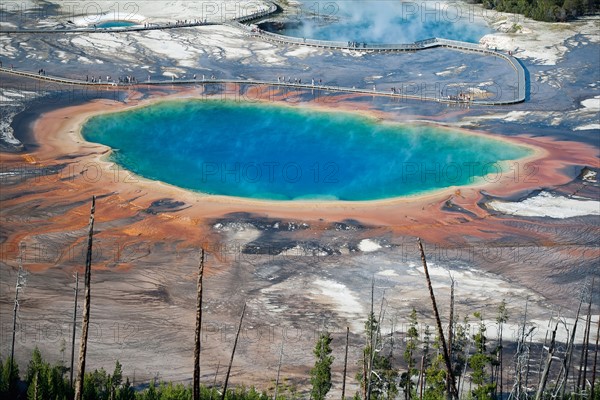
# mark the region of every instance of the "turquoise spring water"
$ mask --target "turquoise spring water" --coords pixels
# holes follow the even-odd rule
[[[137,23],[129,21],[125,21],[115,20],[113,21],[109,21],[97,24],[96,26],[99,28],[118,28],[129,27],[137,25]]]
[[[347,41],[364,43],[389,44],[411,43],[417,41],[437,37],[476,43],[484,35],[492,32],[473,6],[466,3],[451,3],[377,0],[347,0],[340,2],[314,2],[310,0],[302,0],[304,8],[296,14],[290,16],[291,21],[301,22],[300,26],[286,29],[281,33],[286,35],[320,40]]]
[[[86,140],[103,144],[117,150],[111,156],[115,162],[143,177],[206,193],[249,198],[281,200],[308,199],[353,201],[382,199],[416,194],[451,186],[469,184],[482,179],[498,179],[503,168],[498,162],[504,160],[515,160],[531,154],[530,149],[488,138],[428,125],[402,125],[378,122],[374,119],[350,113],[320,111],[274,105],[202,100],[162,101],[147,107],[93,117],[82,127],[82,135]]]

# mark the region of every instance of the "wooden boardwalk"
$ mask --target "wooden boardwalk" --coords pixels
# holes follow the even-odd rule
[[[375,44],[359,43],[353,46],[349,43],[308,39],[292,37],[271,33],[233,21],[227,23],[245,30],[251,35],[273,43],[313,47],[334,50],[355,51],[373,53],[412,52],[437,48],[446,48],[459,51],[472,52],[484,55],[497,57],[507,62],[516,73],[516,94],[513,100],[493,101],[488,102],[480,100],[476,101],[477,104],[495,105],[512,104],[524,102],[527,96],[527,87],[526,74],[524,68],[516,58],[504,53],[485,48],[477,44],[440,38],[432,38],[407,44]]]
[[[317,90],[327,93],[350,93],[367,95],[372,96],[381,96],[402,99],[406,99],[437,102],[451,104],[496,105],[514,104],[514,101],[496,101],[474,100],[469,101],[463,100],[449,99],[445,97],[438,97],[415,94],[401,93],[391,93],[390,91],[372,90],[361,88],[355,88],[333,85],[305,83],[285,82],[245,79],[202,79],[148,80],[141,82],[130,83],[114,82],[91,82],[82,80],[45,75],[41,75],[31,72],[11,69],[2,67],[0,72],[39,80],[67,85],[74,85],[110,89],[123,89],[136,87],[190,85],[238,84],[242,85],[265,86],[284,88],[290,88],[313,91]]]

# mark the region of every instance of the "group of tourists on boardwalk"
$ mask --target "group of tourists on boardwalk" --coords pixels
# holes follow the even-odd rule
[[[141,83],[134,76],[130,75],[119,77],[115,80],[111,76],[107,75],[104,80],[101,76],[92,76],[86,75],[85,80],[86,83],[104,84],[116,86],[119,85],[137,85]],[[475,100],[472,93],[460,92],[456,94],[451,94],[442,90],[437,98],[437,101],[445,101],[451,103],[471,104]],[[277,83],[285,85],[296,85],[306,87],[311,87],[328,88],[323,83],[322,79],[317,80],[313,78],[308,82],[303,83],[302,79],[283,76],[277,76]],[[400,87],[393,86],[389,88],[390,95],[395,96],[419,97],[434,100],[434,98],[405,91]],[[213,81],[217,79],[215,75],[211,75],[208,80],[204,74],[201,77],[202,81]],[[47,76],[45,69],[38,69],[38,75],[45,77]],[[148,83],[155,84],[165,83],[160,81],[151,81],[151,76],[148,74]],[[358,89],[352,85],[352,91],[366,92],[367,89]],[[373,92],[377,92],[377,88],[374,83],[372,87]],[[350,90],[338,85],[338,90]],[[193,80],[196,81],[197,75],[193,73]],[[175,81],[175,75],[171,75],[172,80]],[[186,83],[184,76],[182,83]],[[3,64],[0,60],[0,68]],[[54,78],[42,78],[45,79],[56,79]],[[223,79],[223,81],[228,81],[228,79]],[[29,74],[34,75],[30,71]],[[270,82],[263,82],[268,84]]]
[[[460,102],[471,102],[472,98],[472,96],[460,92],[458,95],[448,95],[447,98],[449,100]]]
[[[129,84],[133,83],[133,84],[137,83],[137,79],[133,76],[127,75],[128,76],[119,77],[118,80],[119,83],[129,83]]]
[[[293,78],[293,80],[291,76],[288,76],[287,81],[285,76],[277,76],[277,81],[278,83],[282,83],[295,84],[302,85],[302,79],[300,78]],[[318,81],[316,81],[313,77],[311,80],[311,86],[315,86],[316,82],[320,87],[322,84],[322,79],[318,79]],[[308,83],[303,84],[308,86]]]
[[[466,102],[471,102],[473,99],[471,95],[461,92],[456,95],[452,95],[448,94],[445,97],[443,90],[440,93],[440,100],[445,98],[450,101],[465,103]],[[390,94],[395,95],[402,95],[402,88],[392,87],[390,89]],[[415,92],[412,96],[418,96]],[[376,86],[373,86],[373,90],[375,91]]]
[[[293,78],[293,80],[291,76],[288,76],[287,81],[286,80],[285,76],[281,76],[280,78],[278,75],[277,80],[277,82],[280,83],[287,83],[302,84],[302,80],[298,78]]]
[[[154,23],[147,22],[143,23],[143,28],[148,29],[150,28],[155,29],[159,29],[163,27],[182,26],[199,25],[208,23],[206,18],[203,20],[198,19],[190,20],[176,20],[175,23],[170,22],[166,22],[166,23],[162,25]],[[129,26],[115,27],[107,27],[104,29],[110,29],[119,28],[119,30],[132,30],[139,29],[139,24],[138,26],[128,27]],[[95,30],[98,29],[97,23],[92,25]]]
[[[175,24],[173,25],[178,26],[190,25],[206,23],[207,21],[206,17],[203,21],[199,19],[189,20],[176,20]],[[167,25],[171,26],[171,22],[167,22],[169,23]]]
[[[348,41],[348,47],[355,48],[366,48],[368,43],[364,42]]]
[[[99,75],[98,77],[92,76],[91,77],[87,75],[86,76],[86,82],[97,83],[102,83],[102,79]],[[108,76],[106,81],[108,81]]]
[[[129,76],[118,77],[117,81],[121,84],[136,84],[137,82],[136,77],[132,76],[127,75]],[[98,83],[102,83],[103,81],[102,77],[101,76],[95,77],[97,76],[92,76],[86,75],[85,82]],[[105,80],[104,81],[105,83],[109,83],[113,82],[113,84],[115,83],[114,79],[110,76],[107,75]]]

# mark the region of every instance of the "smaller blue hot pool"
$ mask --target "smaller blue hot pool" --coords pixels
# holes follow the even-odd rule
[[[110,20],[112,21],[107,21],[97,24],[96,25],[97,28],[118,28],[129,27],[133,26],[138,25],[137,23],[129,21],[117,20]]]

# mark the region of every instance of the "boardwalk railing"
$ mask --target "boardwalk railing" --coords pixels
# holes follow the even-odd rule
[[[411,52],[439,47],[478,53],[498,57],[508,62],[516,74],[516,91],[514,99],[499,101],[492,101],[488,102],[478,99],[477,104],[497,105],[506,104],[513,104],[525,101],[527,95],[526,90],[527,87],[525,71],[522,65],[513,57],[503,53],[485,48],[478,44],[440,38],[432,38],[411,43],[405,44],[375,44],[329,41],[318,40],[285,36],[240,24],[242,29],[248,31],[251,35],[258,37],[264,40],[281,44],[288,44],[331,49],[360,51],[363,52],[403,52],[407,51]]]
[[[234,19],[234,21],[241,23],[249,22],[257,19],[265,17],[276,12],[278,8],[274,3],[268,2],[267,4],[269,5],[268,9],[264,10],[260,10],[254,13],[239,17]]]
[[[77,85],[104,88],[124,89],[130,87],[157,86],[182,85],[234,84],[245,85],[259,85],[276,87],[315,90],[319,90],[325,92],[338,92],[360,94],[375,96],[381,96],[402,99],[429,101],[452,104],[500,105],[515,103],[510,101],[494,101],[474,100],[468,101],[464,100],[450,99],[443,97],[435,97],[417,94],[399,93],[392,93],[388,91],[375,90],[371,90],[364,88],[353,88],[323,84],[309,83],[286,82],[282,81],[278,82],[262,80],[242,79],[193,79],[149,80],[142,82],[138,81],[134,83],[114,82],[110,81],[98,82],[93,82],[54,76],[42,75],[27,71],[23,71],[0,67],[0,72],[51,82],[69,85]]]
[[[0,72],[10,73],[9,74],[27,77],[45,81],[61,83],[62,84],[82,85],[93,86],[118,86],[115,84],[104,82],[89,82],[80,80],[54,76],[42,75],[27,71],[17,70],[13,68],[0,67]]]
[[[162,23],[164,24],[153,23],[145,25],[138,25],[123,27],[112,27],[108,28],[96,27],[84,27],[48,29],[14,29],[0,30],[0,34],[22,34],[26,33],[41,34],[45,34],[49,33],[56,34],[98,33],[109,33],[130,32],[143,31],[160,30],[181,28],[216,25],[221,25],[217,22],[203,22],[175,23]]]

